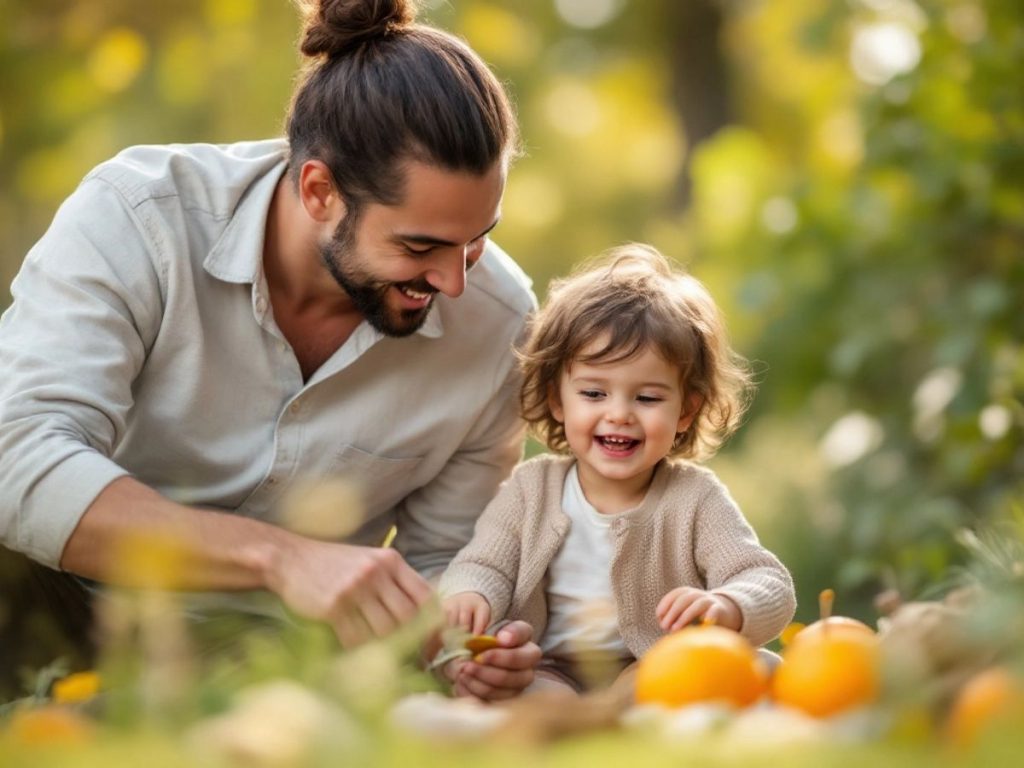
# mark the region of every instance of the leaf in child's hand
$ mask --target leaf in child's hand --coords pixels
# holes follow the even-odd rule
[[[464,645],[466,649],[473,653],[474,656],[499,646],[496,637],[489,635],[477,635],[469,638],[465,641]]]

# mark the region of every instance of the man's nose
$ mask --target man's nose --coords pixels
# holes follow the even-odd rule
[[[427,282],[438,291],[452,298],[457,298],[464,292],[466,285],[467,252],[469,247],[452,248],[450,252],[442,255],[426,276]]]

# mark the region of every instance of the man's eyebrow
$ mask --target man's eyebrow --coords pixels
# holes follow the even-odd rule
[[[395,234],[393,240],[425,245],[444,247],[453,247],[461,244],[425,234],[410,233],[408,234]],[[488,234],[497,226],[500,221],[500,216],[490,225],[484,230],[469,241],[472,242],[481,238]]]

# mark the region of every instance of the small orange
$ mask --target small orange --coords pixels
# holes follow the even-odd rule
[[[974,743],[988,728],[1014,720],[1024,724],[1024,692],[1019,681],[1004,667],[996,666],[975,674],[961,688],[955,699],[946,724],[946,734],[950,741],[964,748]]]
[[[754,649],[742,635],[726,628],[710,625],[688,627],[659,639],[639,661],[636,679],[636,699],[638,703],[651,703],[674,707],[700,702],[720,701],[740,707],[749,705],[762,696],[766,687],[767,674]]]
[[[800,633],[783,652],[783,661],[775,671],[772,681],[772,692],[775,701],[817,717],[825,717],[873,702],[878,696],[880,677],[880,656],[878,640],[874,632],[845,630],[820,632],[805,636],[806,630]]]

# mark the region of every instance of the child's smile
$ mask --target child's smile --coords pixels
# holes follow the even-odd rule
[[[641,444],[641,440],[631,438],[618,435],[596,435],[593,440],[600,445],[609,455],[620,457],[631,455],[637,447]]]

